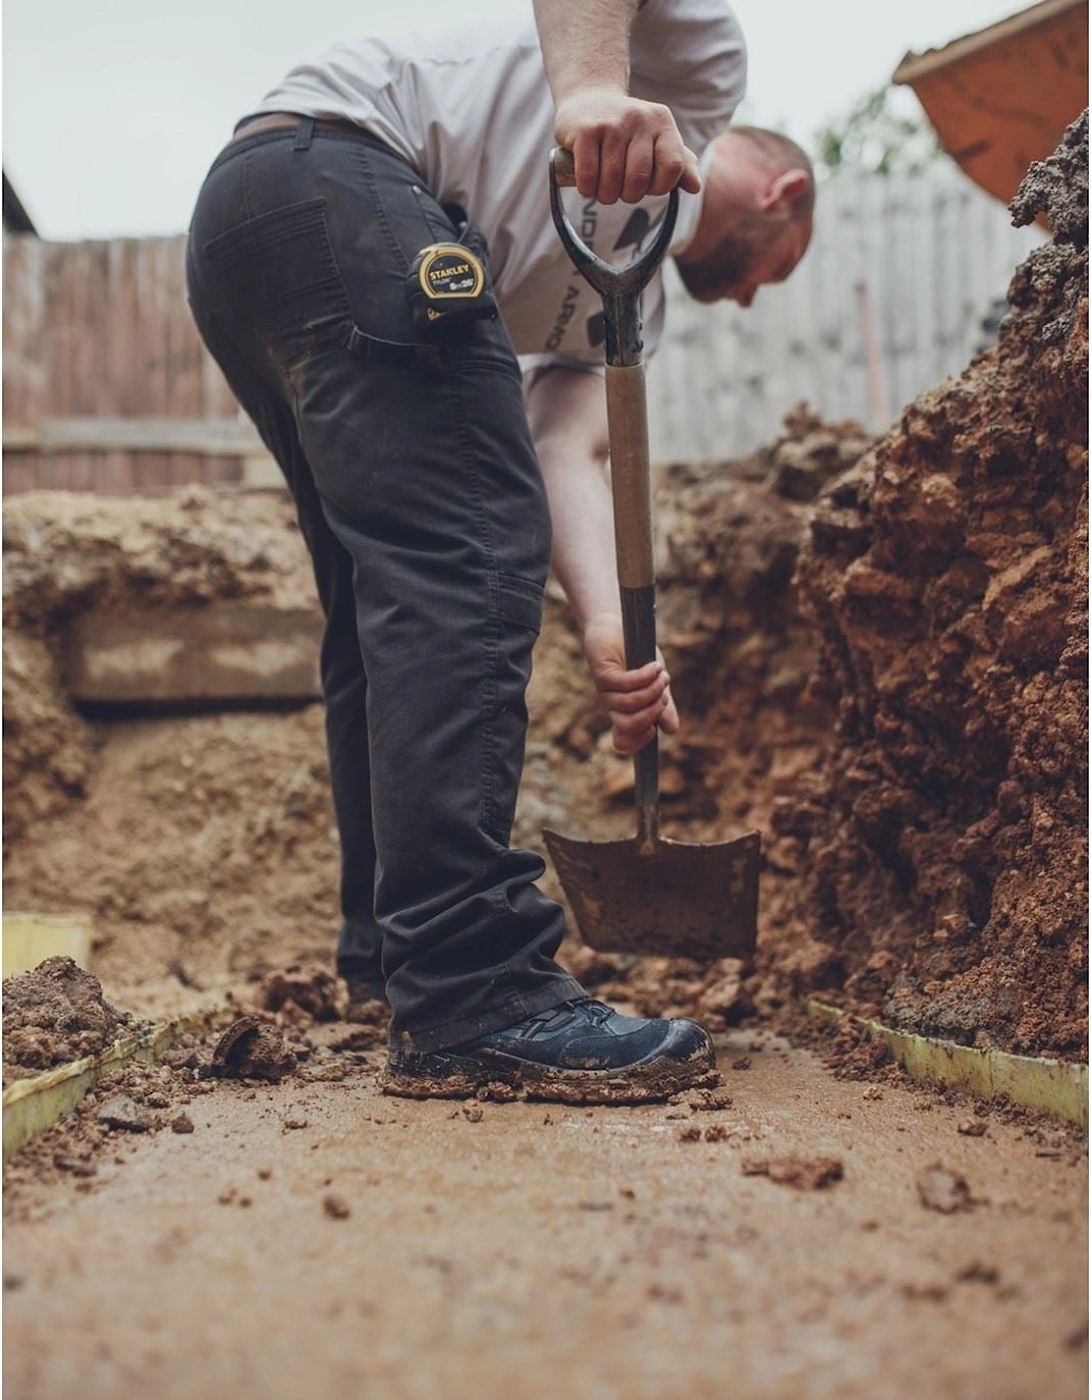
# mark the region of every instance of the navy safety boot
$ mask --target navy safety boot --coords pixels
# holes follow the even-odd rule
[[[680,1090],[717,1082],[714,1048],[708,1034],[694,1021],[630,1018],[591,998],[571,1000],[498,1031],[493,1031],[463,1044],[429,1052],[415,1050],[408,1034],[392,1042],[381,1085],[385,1093],[409,1097],[468,1097],[490,1086],[507,1086],[532,1099],[579,1103],[628,1104],[666,1099]]]

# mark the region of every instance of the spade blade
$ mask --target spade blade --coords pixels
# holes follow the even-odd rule
[[[753,954],[756,940],[760,835],[756,830],[727,842],[695,845],[658,838],[649,854],[640,852],[636,839],[604,842],[580,841],[546,830],[545,841],[586,944],[599,951],[688,958],[705,961],[728,957],[749,960]]]

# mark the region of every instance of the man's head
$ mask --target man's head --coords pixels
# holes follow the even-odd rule
[[[690,294],[702,303],[731,299],[745,307],[750,305],[759,286],[784,280],[796,266],[810,242],[815,194],[814,172],[808,156],[796,143],[779,133],[756,127],[738,126],[728,129],[713,141],[712,159],[704,178],[705,192],[697,230],[689,246],[675,259],[681,277]]]

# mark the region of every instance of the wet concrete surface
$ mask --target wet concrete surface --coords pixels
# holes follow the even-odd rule
[[[339,1082],[217,1085],[185,1106],[195,1131],[113,1136],[93,1178],[13,1181],[6,1194],[4,1383],[9,1400],[87,1400],[390,1397],[394,1400],[554,1400],[720,1400],[955,1400],[1083,1397],[1087,1378],[1086,1159],[1069,1144],[1049,1155],[1027,1125],[990,1116],[983,1136],[965,1135],[969,1111],[912,1088],[835,1080],[811,1053],[743,1034],[720,1044],[731,1107],[697,1112],[684,1105],[585,1109],[525,1103],[414,1102],[380,1097],[366,1067]],[[844,1177],[812,1192],[744,1171],[745,1161],[786,1157],[839,1159]],[[917,1179],[936,1164],[967,1181],[972,1205],[946,1214],[922,1204]]]

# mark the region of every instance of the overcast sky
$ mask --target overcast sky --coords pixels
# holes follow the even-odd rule
[[[186,0],[169,6],[148,0],[3,0],[3,158],[6,171],[43,237],[68,239],[183,231],[203,174],[235,123],[292,64],[316,56],[331,42],[383,31],[385,15],[423,27],[461,24],[530,8],[530,0],[386,0]],[[844,112],[861,96],[885,82],[907,49],[924,50],[998,20],[1021,6],[1011,0],[823,0],[735,0],[751,54],[747,120],[779,126],[807,145],[821,123]]]

